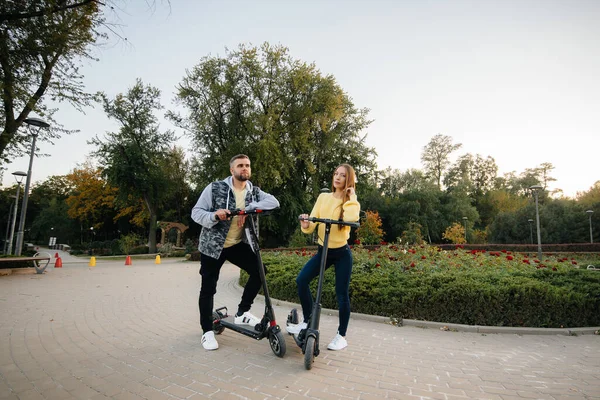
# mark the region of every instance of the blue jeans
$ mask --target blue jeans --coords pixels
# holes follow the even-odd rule
[[[349,293],[350,280],[352,271],[353,257],[350,249],[347,245],[342,247],[328,250],[325,269],[334,264],[335,270],[335,289],[339,312],[339,322],[338,333],[345,337],[351,312]],[[314,299],[310,291],[309,283],[315,278],[319,276],[320,264],[323,249],[320,245],[317,254],[310,259],[303,267],[296,279],[298,293],[302,308],[304,321],[308,323],[313,310]]]

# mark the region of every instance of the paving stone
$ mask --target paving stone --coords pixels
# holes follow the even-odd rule
[[[198,321],[197,299],[200,282],[197,263],[165,258],[158,266],[151,260],[135,259],[132,266],[99,260],[94,268],[87,267],[87,260],[63,258],[63,269],[49,269],[42,275],[14,274],[0,278],[0,399],[191,399],[360,399],[479,399],[498,400],[535,398],[556,400],[561,399],[600,398],[600,338],[583,329],[575,336],[565,335],[563,331],[528,332],[522,329],[500,333],[485,327],[442,331],[433,324],[394,326],[381,317],[353,314],[348,331],[349,347],[340,352],[327,351],[324,344],[310,372],[304,369],[303,354],[290,335],[284,335],[288,352],[282,359],[272,354],[267,340],[257,341],[228,330],[217,336],[221,348],[212,352],[204,351],[200,344],[201,332]],[[238,269],[226,263],[222,270],[214,305],[235,309],[241,297],[241,289],[237,284]],[[324,310],[320,328],[324,341],[335,335],[338,323],[336,311]],[[275,313],[280,323],[297,304],[275,301]],[[265,300],[259,295],[252,310],[261,315]]]

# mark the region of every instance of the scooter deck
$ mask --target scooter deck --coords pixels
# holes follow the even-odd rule
[[[239,332],[246,333],[256,336],[260,336],[261,332],[256,330],[254,325],[239,324],[235,324],[234,320],[234,316],[228,314],[228,316],[220,319],[220,324],[226,328],[234,330]]]

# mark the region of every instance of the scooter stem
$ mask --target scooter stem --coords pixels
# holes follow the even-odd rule
[[[315,301],[313,307],[312,314],[309,323],[309,328],[312,330],[318,330],[319,328],[321,309],[321,298],[323,285],[325,266],[327,258],[328,248],[328,241],[330,233],[331,227],[331,223],[327,222],[325,225],[325,235],[323,241],[323,248],[321,256],[319,277],[317,291]]]

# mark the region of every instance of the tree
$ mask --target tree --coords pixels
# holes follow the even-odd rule
[[[66,177],[72,186],[72,190],[66,201],[69,217],[78,222],[81,242],[83,243],[84,239],[84,232],[93,227],[98,231],[114,231],[113,226],[115,221],[123,210],[117,211],[115,202],[118,192],[117,188],[112,186],[103,178],[101,168],[96,167],[88,162],[74,169]]]
[[[82,77],[78,70],[82,59],[93,59],[87,49],[103,36],[97,29],[105,21],[98,1],[46,0],[41,1],[6,1],[0,8],[0,89],[2,93],[3,108],[0,119],[3,129],[0,135],[0,163],[5,163],[11,158],[22,156],[29,141],[28,133],[18,131],[32,112],[52,122],[50,130],[40,130],[39,141],[51,141],[67,131],[51,117],[56,110],[49,108],[42,100],[43,96],[59,101],[68,101],[78,108],[89,104],[92,96],[84,91]]]
[[[103,168],[103,174],[111,185],[119,189],[118,198],[124,202],[131,201],[130,197],[142,199],[148,214],[148,235],[149,251],[153,254],[156,250],[156,232],[157,214],[171,190],[172,182],[165,177],[164,166],[168,165],[168,159],[172,144],[176,139],[173,131],[160,132],[155,112],[163,108],[160,102],[160,91],[156,88],[146,85],[139,78],[126,94],[119,94],[112,100],[102,94],[104,109],[108,117],[117,121],[122,126],[118,132],[107,133],[103,139],[96,136],[90,143],[98,147],[94,154]]]
[[[297,215],[309,211],[321,188],[330,186],[333,172],[341,162],[349,162],[355,169],[360,183],[374,170],[376,153],[365,145],[364,131],[369,125],[368,110],[357,108],[331,75],[324,76],[314,65],[292,59],[287,48],[266,43],[259,47],[240,45],[236,51],[227,51],[226,57],[205,57],[185,75],[178,89],[178,102],[189,110],[186,116],[170,113],[172,120],[191,134],[196,156],[193,167],[198,173],[194,173],[196,187],[202,187],[216,179],[229,175],[228,161],[234,154],[243,153],[250,155],[253,171],[252,182],[276,196],[281,203],[281,211],[275,216],[267,218],[260,226],[267,229],[284,245],[297,226]]]
[[[406,230],[402,232],[401,240],[405,243],[411,245],[419,245],[423,244],[422,230],[421,232],[422,226],[419,224],[414,222],[410,222]]]
[[[459,223],[455,222],[445,230],[443,234],[443,238],[450,241],[451,243],[458,244],[462,244],[466,243],[465,236],[465,228]]]
[[[600,181],[596,181],[592,187],[587,191],[577,193],[576,198],[577,202],[585,207],[590,208],[595,205],[600,206]]]
[[[77,238],[78,228],[74,221],[67,214],[67,206],[65,201],[69,195],[72,189],[71,184],[65,176],[51,176],[42,182],[34,185],[29,198],[27,213],[30,226],[29,239],[31,241],[43,240],[41,241],[47,245],[47,241],[50,236],[57,237],[58,243],[65,243],[72,244]]]
[[[165,208],[162,213],[161,220],[188,223],[190,216],[190,211],[193,205],[188,205],[188,200],[191,192],[188,180],[190,168],[189,163],[185,158],[185,154],[183,148],[175,146],[167,154],[164,160],[166,164],[163,166],[164,178],[172,183],[170,187],[171,191],[165,195],[170,199],[165,202]],[[198,198],[193,199],[194,205]]]
[[[44,99],[60,102],[67,101],[80,111],[91,103],[93,96],[85,91],[83,77],[79,70],[84,60],[95,60],[90,51],[93,46],[110,35],[126,40],[117,31],[116,25],[109,22],[107,16],[122,7],[114,5],[119,1],[79,0],[8,0],[0,2],[0,89],[3,106],[0,123],[3,127],[0,137],[0,165],[22,155],[29,142],[28,134],[18,131],[32,112],[50,122],[50,129],[40,131],[38,141],[53,141],[63,134],[77,132],[65,129],[52,118],[57,109],[48,106]],[[146,0],[151,9],[155,1]]]
[[[442,190],[442,175],[449,166],[449,155],[460,148],[463,144],[452,144],[452,137],[440,134],[436,134],[423,149],[421,156],[421,160],[423,164],[426,174],[436,182],[439,189]]]
[[[368,245],[379,244],[382,240],[385,233],[381,228],[382,223],[379,214],[375,211],[366,211],[364,216],[361,220],[360,226],[357,230],[357,238],[360,240],[361,244]]]
[[[484,158],[478,154],[474,156],[468,153],[459,158],[449,169],[444,179],[444,185],[447,187],[452,187],[462,183],[466,186],[468,193],[475,199],[482,196],[486,192],[493,189],[497,176],[498,168],[494,159],[491,157]]]

